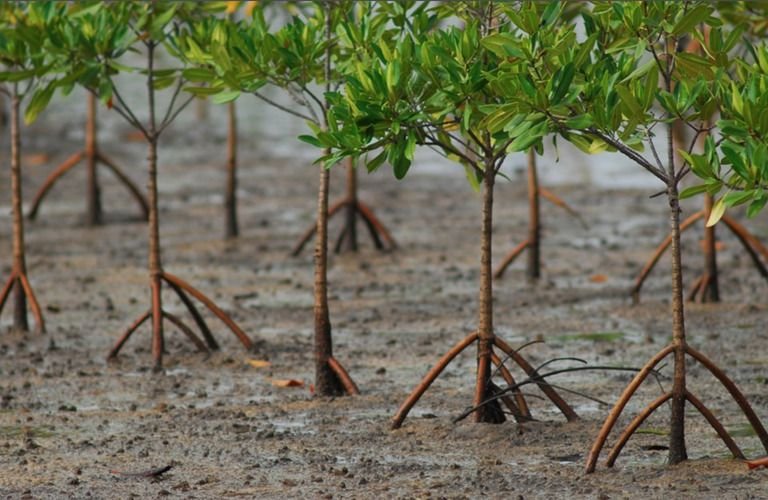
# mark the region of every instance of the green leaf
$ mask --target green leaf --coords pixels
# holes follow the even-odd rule
[[[742,192],[731,192],[727,194],[723,197],[723,201],[726,207],[730,207],[739,205],[744,203],[752,199],[754,195],[752,191],[746,191]]]
[[[715,202],[712,208],[708,219],[706,223],[706,227],[712,227],[721,219],[725,212],[726,208],[724,198],[721,198]]]
[[[763,195],[758,198],[753,200],[749,205],[746,212],[747,217],[751,218],[758,214],[764,207],[768,201],[768,196]]]
[[[386,149],[379,154],[371,160],[366,163],[366,168],[369,173],[373,172],[385,162],[387,155]]]
[[[313,136],[309,135],[301,135],[297,137],[299,138],[298,139],[304,142],[312,145],[316,147],[321,148],[325,147],[325,146],[320,140]]]
[[[230,90],[232,91],[227,91],[217,94],[212,97],[212,102],[216,104],[220,104],[227,103],[233,101],[239,97],[241,93],[239,90]]]
[[[710,15],[711,10],[711,6],[706,4],[700,4],[693,8],[680,18],[676,24],[672,27],[672,35],[681,35],[689,33],[700,23],[707,19]]]
[[[37,117],[47,106],[53,96],[55,88],[53,85],[49,85],[34,93],[25,111],[24,120],[26,124],[31,124]]]
[[[692,197],[702,193],[707,192],[708,187],[705,183],[700,185],[692,186],[685,189],[680,192],[679,197],[680,199],[684,199]]]
[[[627,107],[629,111],[630,115],[634,115],[636,117],[644,115],[644,111],[640,104],[632,93],[623,85],[617,85],[615,89],[622,101]]]
[[[182,71],[182,76],[187,80],[191,82],[198,83],[210,83],[215,79],[216,75],[211,69],[203,68],[189,68]]]
[[[579,130],[586,129],[594,124],[594,120],[590,114],[586,114],[567,119],[565,122],[565,126],[570,129]]]

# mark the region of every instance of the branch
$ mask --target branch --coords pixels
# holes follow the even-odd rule
[[[158,135],[163,132],[165,128],[171,124],[176,118],[190,103],[194,99],[195,95],[190,95],[173,113],[168,120],[164,119],[161,125],[158,130]]]
[[[252,94],[258,98],[274,107],[292,115],[314,123],[319,124],[319,121],[314,117],[309,116],[298,112],[292,109],[280,104],[257,91],[253,91]]]
[[[649,162],[641,155],[622,143],[594,128],[588,128],[587,132],[604,141],[610,145],[642,167],[647,170],[659,179],[666,184],[668,180],[667,174]]]
[[[161,122],[159,129],[161,131],[168,125],[169,121],[168,121],[174,106],[182,87],[185,82],[184,78],[179,78],[176,86],[172,95],[171,100],[166,110],[166,112]]]

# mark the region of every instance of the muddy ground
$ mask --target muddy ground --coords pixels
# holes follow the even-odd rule
[[[6,309],[0,324],[0,493],[10,498],[443,498],[767,498],[768,470],[751,470],[733,458],[701,417],[690,410],[687,430],[690,461],[675,467],[665,466],[668,410],[663,406],[629,443],[614,468],[584,476],[585,455],[610,407],[573,394],[567,396],[583,419],[568,424],[546,400],[530,397],[536,423],[487,425],[452,422],[472,400],[474,353],[469,351],[455,361],[421,401],[400,430],[389,430],[390,419],[404,397],[437,358],[476,325],[479,200],[454,166],[419,171],[399,184],[386,169],[361,179],[361,196],[393,231],[401,249],[391,254],[376,253],[360,226],[362,251],[333,257],[330,266],[330,303],[337,355],[363,390],[360,397],[325,400],[312,397],[312,251],[291,259],[287,252],[313,218],[316,167],[307,164],[312,149],[290,142],[296,131],[273,125],[274,113],[245,100],[240,110],[253,109],[243,122],[240,197],[242,236],[237,241],[223,242],[223,108],[211,108],[209,121],[198,121],[190,110],[162,142],[160,187],[164,266],[212,296],[262,347],[249,354],[215,318],[210,319],[223,349],[207,358],[169,325],[164,374],[152,374],[148,325],[136,332],[114,364],[107,364],[104,356],[120,331],[149,307],[144,224],[136,219],[136,205],[108,173],[102,174],[107,225],[93,229],[83,226],[83,170],[76,170],[54,187],[37,221],[27,226],[29,273],[48,320],[49,334],[24,336],[9,331],[11,313]],[[647,197],[658,189],[601,189],[578,182],[554,187],[590,221],[588,230],[552,204],[544,204],[544,277],[537,285],[526,282],[521,260],[496,284],[496,329],[512,345],[544,340],[523,350],[534,365],[555,357],[576,356],[594,365],[639,366],[670,341],[668,260],[664,260],[645,285],[640,305],[633,305],[627,293],[634,276],[666,230],[665,202]],[[768,419],[765,281],[755,272],[734,237],[721,231],[722,304],[688,306],[686,319],[691,342],[728,370],[764,419]],[[27,202],[55,164],[81,145],[82,95],[55,107],[27,132],[24,181]],[[497,259],[525,236],[525,188],[518,159],[510,162],[510,180],[498,184],[495,250]],[[692,389],[722,420],[750,458],[765,455],[731,398],[699,365],[688,371]],[[110,116],[102,136],[103,148],[142,185],[144,148],[120,122]],[[613,403],[632,374],[595,371],[553,379],[559,385]],[[11,268],[7,165],[0,174],[0,270],[5,277]],[[684,236],[686,283],[691,283],[701,270],[700,227]],[[660,393],[657,383],[646,383],[621,420],[622,425]],[[173,468],[158,479],[125,478],[111,471],[135,472],[171,464]],[[758,236],[768,239],[766,218],[747,223]],[[280,388],[274,379],[298,379],[304,387]],[[184,313],[175,297],[164,296],[170,312]],[[559,166],[545,161],[544,170],[567,169],[569,158],[562,156]],[[343,175],[335,172],[334,193],[340,195]],[[270,367],[254,368],[248,360],[269,360]],[[340,221],[332,221],[330,235],[336,237]],[[688,214],[697,208],[696,201],[685,205]]]

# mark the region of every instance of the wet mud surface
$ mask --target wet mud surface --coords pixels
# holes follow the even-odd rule
[[[585,456],[610,407],[564,391],[582,420],[569,423],[534,388],[526,388],[536,422],[483,425],[452,421],[470,405],[474,381],[474,350],[457,358],[414,409],[401,430],[389,430],[390,416],[428,368],[476,325],[480,199],[450,164],[447,176],[416,170],[400,184],[385,170],[360,178],[361,197],[388,226],[401,246],[395,253],[377,253],[360,224],[361,252],[332,256],[329,275],[335,353],[362,389],[361,397],[324,399],[312,396],[312,250],[290,259],[289,250],[313,218],[316,168],[308,163],[313,152],[283,138],[288,147],[268,149],[284,133],[259,123],[275,111],[254,111],[241,129],[240,213],[242,237],[223,242],[224,108],[211,108],[209,121],[196,121],[191,110],[160,144],[161,227],[165,269],[200,288],[226,310],[259,345],[259,352],[247,352],[216,318],[206,315],[223,349],[207,357],[168,324],[164,374],[152,374],[148,324],[134,334],[114,364],[104,358],[121,331],[149,307],[145,225],[136,219],[137,207],[108,172],[101,175],[107,224],[94,229],[83,226],[85,170],[77,169],[54,187],[35,222],[27,225],[29,273],[50,327],[45,336],[9,332],[11,313],[6,309],[0,322],[0,495],[12,498],[661,498],[766,498],[768,470],[747,471],[746,464],[733,459],[703,418],[690,406],[687,433],[690,462],[666,467],[668,409],[663,405],[629,442],[614,468],[583,475]],[[522,351],[535,366],[555,357],[577,357],[592,365],[639,367],[670,341],[668,259],[663,259],[645,285],[639,305],[633,305],[628,293],[637,272],[667,229],[664,201],[647,197],[658,189],[603,189],[572,183],[553,187],[590,223],[587,229],[557,207],[544,203],[543,279],[536,285],[526,282],[522,258],[495,287],[496,332],[514,346],[542,339]],[[728,370],[764,420],[768,418],[765,280],[756,273],[735,238],[721,229],[721,304],[689,305],[686,318],[691,344]],[[27,131],[24,182],[27,202],[53,166],[81,145],[75,99]],[[526,200],[521,157],[510,161],[510,179],[498,183],[494,248],[496,261],[525,236]],[[690,387],[721,420],[750,458],[765,454],[734,402],[706,370],[692,362],[689,373]],[[551,379],[558,385],[612,404],[633,374],[595,370]],[[105,127],[102,147],[142,186],[144,147],[118,122]],[[10,273],[10,224],[7,167],[0,174],[0,272]],[[671,384],[669,362],[658,382],[646,382],[619,421],[620,427]],[[684,234],[686,285],[701,272],[701,227]],[[113,473],[134,473],[169,465],[173,467],[155,479]],[[768,240],[768,223],[758,220],[746,222],[756,235]],[[163,295],[169,312],[187,314],[175,296]],[[568,169],[568,157],[542,164],[544,170]],[[334,197],[342,195],[343,171],[333,171]],[[280,380],[301,381],[300,387],[280,387]],[[331,222],[330,237],[338,235],[340,218]],[[698,209],[699,199],[684,205],[688,214]],[[564,361],[550,367],[575,365]]]

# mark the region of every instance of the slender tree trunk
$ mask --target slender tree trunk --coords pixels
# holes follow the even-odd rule
[[[18,84],[14,83],[11,99],[11,174],[13,233],[12,237],[13,255],[13,267],[18,275],[26,273],[24,230],[22,207],[21,150],[20,125],[20,97],[18,93]],[[27,316],[27,299],[19,276],[17,276],[17,282],[14,288],[14,314],[13,329],[20,331],[29,331]]]
[[[674,364],[673,383],[671,403],[669,459],[670,464],[679,463],[687,459],[687,455],[685,439],[686,369],[685,348],[686,344],[684,314],[683,280],[682,273],[682,255],[680,243],[680,212],[678,186],[675,168],[673,125],[668,126],[668,187],[667,191],[670,210],[670,225],[672,265],[671,275],[672,279],[672,314],[673,326],[672,334],[674,347]]]
[[[239,231],[237,213],[237,125],[236,110],[234,102],[228,104],[228,119],[229,125],[227,147],[227,180],[225,196],[225,218],[226,238],[234,238],[239,235]]]
[[[155,92],[152,84],[154,64],[154,45],[150,43],[148,50],[147,82],[149,119],[147,132],[148,152],[147,162],[148,170],[147,192],[149,209],[148,233],[148,262],[151,290],[153,335],[152,350],[155,363],[154,370],[158,371],[162,369],[162,357],[164,346],[164,340],[162,311],[161,284],[162,269],[160,239],[157,178],[158,146],[158,135],[156,126],[155,107]]]
[[[536,151],[532,148],[528,151],[528,190],[529,212],[528,244],[527,251],[527,265],[526,270],[527,278],[532,281],[539,279],[541,274],[540,251],[540,214],[539,187],[536,162]]]
[[[699,292],[702,301],[713,302],[720,302],[716,241],[716,226],[710,227],[705,227],[703,244],[704,244],[705,275],[706,281]],[[707,220],[711,211],[713,204],[713,200],[711,195],[705,194],[705,215],[704,220]]]
[[[346,165],[347,171],[347,204],[345,217],[346,245],[347,250],[354,252],[358,252],[358,241],[356,228],[357,214],[357,171],[355,167],[353,159],[349,158]]]
[[[327,240],[328,212],[328,200],[330,176],[330,171],[320,165],[317,212],[317,223],[315,249],[314,302],[315,356],[315,393],[322,396],[330,396],[341,395],[344,391],[341,383],[330,367],[328,361],[333,354],[332,347],[332,333],[328,301],[327,266],[328,247]],[[326,92],[330,92],[331,64],[331,51],[330,42],[332,35],[331,4],[325,4],[325,36],[328,43],[325,53],[325,69]],[[323,113],[324,129],[328,128],[326,108]],[[331,152],[326,150],[325,155]]]
[[[315,350],[315,393],[322,396],[334,396],[343,394],[343,388],[328,364],[328,360],[333,354],[332,332],[328,302],[327,281],[327,232],[329,177],[331,171],[321,166],[320,172],[318,196],[316,242],[315,249],[314,306]]]
[[[96,98],[93,94],[89,92],[87,106],[87,114],[85,140],[85,155],[87,171],[87,192],[86,223],[91,226],[102,224],[102,211],[100,187],[99,187],[97,170],[96,107]]]
[[[494,337],[493,321],[492,260],[492,233],[493,195],[495,179],[494,163],[492,159],[486,159],[484,177],[480,261],[479,305],[478,324],[478,357],[476,386],[473,404],[476,408],[488,398],[491,369],[491,356]],[[492,409],[490,405],[483,405],[475,413],[474,418],[476,422],[486,422],[495,421],[492,416]]]

